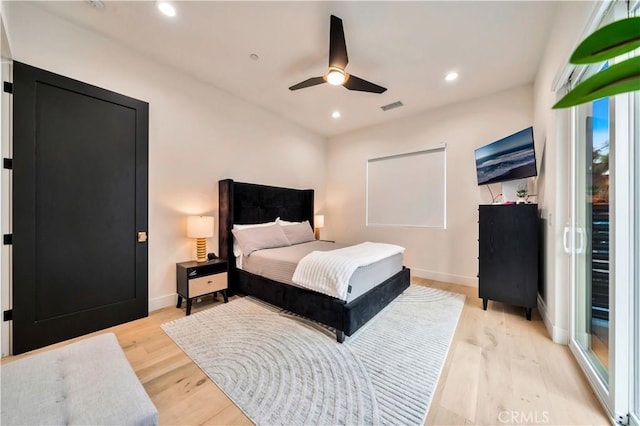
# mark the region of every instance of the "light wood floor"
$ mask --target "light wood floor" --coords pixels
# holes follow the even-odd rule
[[[610,424],[607,418],[567,347],[552,343],[536,310],[531,321],[526,321],[523,310],[490,301],[488,311],[483,311],[475,288],[413,278],[412,283],[439,288],[466,295],[467,299],[426,421],[426,425],[507,424],[597,425]],[[111,331],[115,333],[130,362],[158,410],[160,425],[194,425],[198,424],[235,425],[252,424],[249,420],[203,372],[161,330],[160,325],[183,316],[185,311],[170,307],[153,312],[149,317],[93,334]],[[205,300],[199,304],[194,304],[193,312],[212,307],[222,301]],[[37,352],[64,345],[79,338],[36,351]],[[3,358],[2,363],[18,359],[22,356]]]

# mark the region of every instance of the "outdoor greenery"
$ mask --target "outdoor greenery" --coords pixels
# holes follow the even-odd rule
[[[594,149],[592,154],[591,173],[591,194],[593,203],[609,203],[609,162],[608,141],[606,144],[606,148]]]

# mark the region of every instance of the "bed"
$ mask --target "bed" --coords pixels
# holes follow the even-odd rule
[[[341,343],[365,324],[407,288],[410,280],[410,272],[408,268],[403,267],[396,273],[354,298],[344,300],[274,279],[269,278],[240,269],[236,265],[233,245],[234,241],[232,232],[234,225],[245,224],[258,224],[272,221],[276,218],[294,222],[308,221],[313,229],[314,203],[314,191],[278,187],[247,183],[235,182],[229,179],[219,181],[219,249],[221,257],[229,260],[229,294],[241,293],[252,296],[269,303],[324,324],[335,329],[337,341]]]

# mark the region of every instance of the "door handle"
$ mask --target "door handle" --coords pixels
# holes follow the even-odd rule
[[[575,249],[577,254],[581,254],[584,253],[585,245],[585,233],[583,229],[584,228],[577,228],[577,230],[576,228],[578,238],[576,239],[579,240],[579,244]]]
[[[567,226],[564,227],[563,238],[563,244],[564,252],[567,254],[571,254],[571,248],[568,241],[568,237],[570,233],[570,228]]]
[[[147,241],[147,232],[143,231],[141,231],[137,233],[137,240],[139,243],[143,243]]]

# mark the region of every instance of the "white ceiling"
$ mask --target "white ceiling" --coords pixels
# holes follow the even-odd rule
[[[103,9],[95,9],[86,2],[47,2],[39,2],[40,7],[119,42],[138,52],[285,117],[305,128],[327,137],[421,112],[428,109],[532,83],[543,53],[556,6],[555,2],[536,1],[402,2],[397,1],[375,2],[273,2],[269,1],[251,2],[174,2],[178,15],[172,19],[161,14],[152,1],[106,2]],[[328,62],[329,17],[332,13],[343,19],[349,61],[348,72],[388,88],[384,94],[354,92],[326,84],[291,92],[288,87],[303,80],[326,73]],[[460,78],[452,83],[446,83],[443,76],[451,70],[459,71]],[[385,112],[379,107],[400,100],[405,107]],[[333,110],[340,110],[343,116],[337,120],[330,117]],[[250,60],[251,53],[259,54],[259,61]]]

